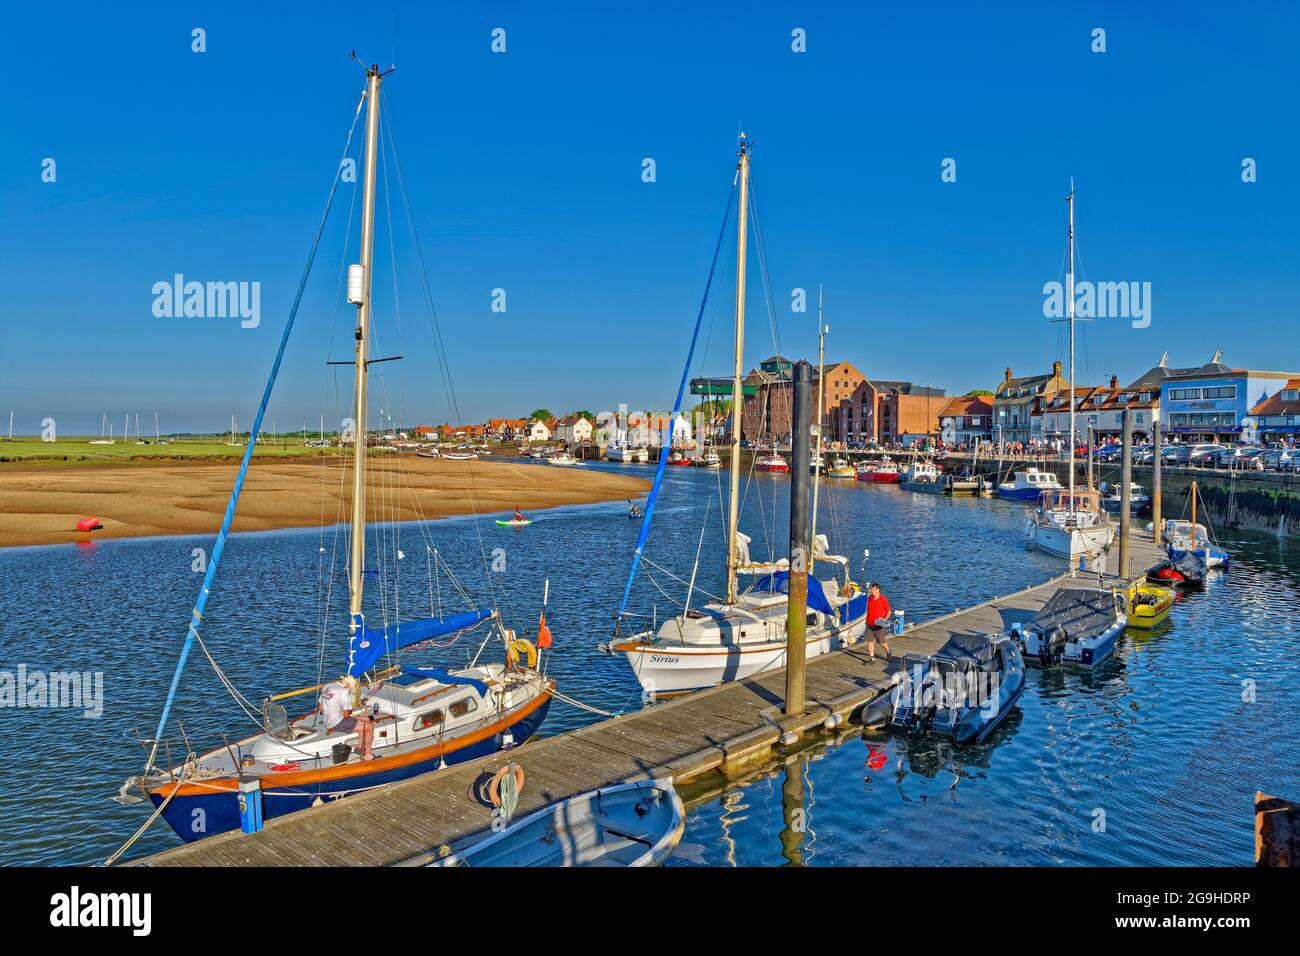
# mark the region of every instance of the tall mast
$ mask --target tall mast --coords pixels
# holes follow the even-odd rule
[[[367,381],[368,333],[371,317],[371,301],[376,162],[378,137],[380,72],[376,64],[368,69],[365,170],[359,271],[361,283],[356,327],[354,431],[355,455],[351,508],[350,584],[350,634],[355,632],[362,609],[365,536],[366,385]]]
[[[729,515],[727,543],[727,580],[726,603],[734,603],[737,596],[737,534],[739,501],[741,424],[743,404],[742,377],[743,354],[749,160],[749,148],[743,131],[740,136],[739,155],[740,196],[738,220],[738,237],[735,324],[735,353],[732,398],[732,426]]]
[[[818,427],[814,461],[816,470],[814,474],[813,497],[808,553],[808,566],[809,574],[813,574],[815,563],[816,528],[820,482],[824,465],[822,461],[823,445],[822,433],[825,427],[824,382],[824,340],[827,328],[823,323],[822,312],[823,298],[822,287],[819,282],[818,322],[819,330],[819,351],[817,413]]]
[[[1066,282],[1066,300],[1069,331],[1069,471],[1069,510],[1074,511],[1075,471],[1075,339],[1074,319],[1075,315],[1074,298],[1074,186],[1071,178],[1071,193],[1066,197],[1068,208],[1068,248]]]

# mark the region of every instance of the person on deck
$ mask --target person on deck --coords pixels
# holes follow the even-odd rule
[[[868,589],[867,613],[868,637],[868,651],[870,660],[875,661],[875,646],[878,641],[888,657],[891,652],[887,639],[889,622],[892,611],[889,600],[883,595],[879,583],[872,582]]]
[[[362,753],[362,760],[375,760],[372,748],[374,725],[372,719],[364,714],[353,715],[352,711],[354,696],[357,690],[357,679],[349,676],[340,676],[336,681],[326,684],[319,694],[318,708],[328,733],[348,734],[356,731]]]

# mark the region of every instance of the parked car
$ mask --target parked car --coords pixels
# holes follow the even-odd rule
[[[1280,448],[1275,447],[1263,451],[1256,458],[1257,467],[1268,470],[1275,470],[1280,472],[1300,470],[1300,451],[1294,449]]]
[[[1207,458],[1206,464],[1218,468],[1244,468],[1253,467],[1253,458],[1264,451],[1262,447],[1250,445],[1238,445],[1236,446],[1223,448]]]
[[[1154,461],[1154,444],[1150,443],[1143,443],[1134,447],[1133,454],[1133,462],[1140,464],[1152,464]]]
[[[1212,443],[1186,445],[1182,447],[1186,450],[1179,454],[1177,461],[1188,465],[1206,467],[1214,467],[1214,456],[1224,449],[1223,445]]]

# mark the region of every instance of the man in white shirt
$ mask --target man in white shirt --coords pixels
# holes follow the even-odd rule
[[[364,714],[353,715],[352,708],[357,686],[356,677],[342,676],[336,680],[327,684],[321,690],[318,701],[318,709],[328,733],[348,734],[355,732],[358,737],[363,760],[375,760],[372,745],[374,724],[371,718]]]

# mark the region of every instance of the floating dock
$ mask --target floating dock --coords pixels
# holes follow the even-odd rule
[[[859,709],[890,689],[884,660],[869,661],[864,643],[807,661],[807,708],[805,716],[786,718],[781,714],[785,677],[784,669],[699,692],[555,736],[538,739],[511,750],[268,821],[261,833],[225,833],[133,861],[136,866],[337,866],[344,861],[363,866],[418,865],[479,840],[492,827],[492,809],[478,798],[479,784],[511,759],[524,769],[526,778],[515,815],[522,816],[557,800],[619,782],[670,776],[679,784],[715,771],[733,774],[763,766],[776,757],[781,737],[842,725]],[[890,640],[895,653],[934,653],[954,635],[999,632],[1031,618],[1063,584],[1096,582],[1096,572],[1063,577],[928,621]],[[1134,529],[1130,541],[1132,565],[1143,570],[1164,558],[1147,533]],[[1118,542],[1112,549],[1105,584],[1125,583],[1117,568]]]

